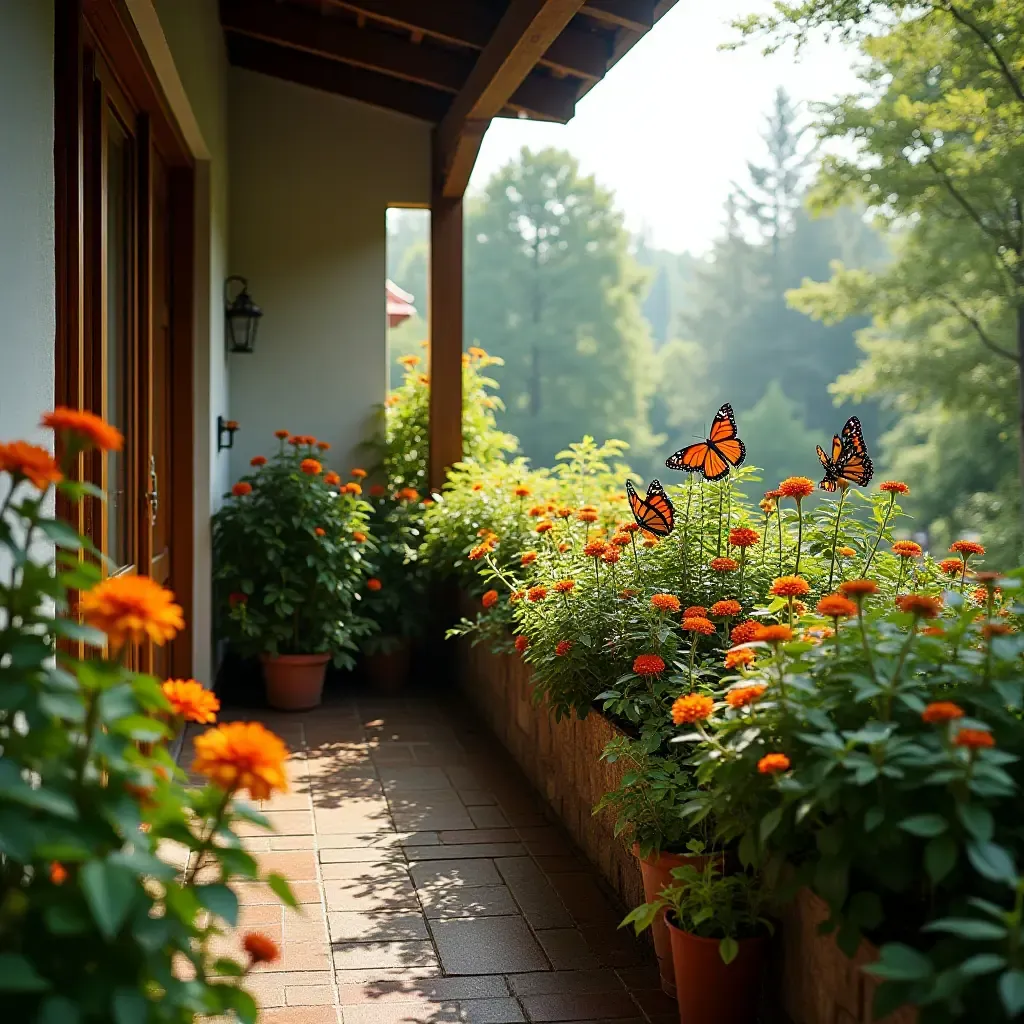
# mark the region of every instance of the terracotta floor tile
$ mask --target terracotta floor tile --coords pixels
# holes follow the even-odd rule
[[[367,883],[357,880],[355,882],[337,881],[325,882],[326,904],[328,911],[360,911],[371,912],[393,910],[419,910],[419,904],[415,890],[409,881],[387,880]]]
[[[271,872],[283,875],[291,882],[313,881],[317,879],[317,863],[315,854],[311,851],[276,852],[271,851],[254,854],[262,874]]]
[[[334,1006],[334,992],[332,985],[327,985],[306,985],[286,986],[286,1003],[290,1006],[316,1006],[323,1005]]]
[[[311,835],[313,831],[312,813],[308,810],[271,810],[262,812],[270,822],[273,832],[280,836],[289,835]],[[239,834],[250,836],[270,836],[268,830],[246,822],[241,822],[238,830]]]
[[[332,943],[351,942],[368,942],[406,940],[429,940],[429,933],[423,916],[418,913],[364,912],[351,911],[347,912],[329,912],[328,923]]]
[[[260,882],[233,883],[232,887],[239,899],[240,905],[251,905],[268,904],[276,906],[281,906],[280,898],[265,884]],[[321,892],[317,882],[291,882],[291,891],[299,903],[304,904],[312,903],[321,904]]]
[[[339,1024],[341,1017],[338,1008],[324,1006],[297,1006],[268,1010],[259,1015],[259,1024]]]

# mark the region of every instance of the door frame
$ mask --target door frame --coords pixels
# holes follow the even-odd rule
[[[174,287],[171,297],[171,393],[169,537],[172,551],[170,585],[184,612],[186,627],[170,646],[170,669],[175,677],[191,677],[194,540],[193,476],[194,416],[195,162],[123,0],[63,0],[55,6],[54,92],[55,254],[56,329],[55,334],[55,404],[87,409],[93,404],[94,372],[87,351],[90,254],[85,251],[91,223],[100,213],[86,191],[91,96],[85,86],[94,52],[99,54],[142,120],[138,166],[140,238],[134,305],[142,366],[135,367],[136,376],[149,370],[152,355],[151,154],[155,148],[169,168],[169,216],[173,227],[170,255]],[[59,501],[57,510],[81,532],[103,547],[102,517],[85,503],[73,507]],[[140,526],[148,512],[140,503],[133,511],[140,543],[135,553],[140,563],[150,555],[149,530]],[[79,458],[78,477],[99,483],[103,480],[102,459],[96,455]],[[140,439],[131,471],[139,482],[148,478],[149,437]],[[148,560],[139,570],[148,572]]]

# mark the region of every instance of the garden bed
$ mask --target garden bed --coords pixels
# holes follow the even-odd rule
[[[614,814],[609,811],[595,816],[590,811],[604,793],[618,786],[622,769],[599,759],[605,744],[622,731],[597,710],[581,719],[574,715],[556,722],[545,704],[534,704],[530,668],[515,654],[494,654],[484,642],[475,646],[464,640],[459,642],[459,683],[465,696],[491,728],[562,821],[571,836],[629,908],[643,902],[642,880],[637,862],[613,832]],[[828,917],[824,902],[805,889],[783,914],[778,952],[781,958],[779,1003],[793,1024],[916,1024],[916,1012],[908,1008],[877,1022],[870,1012],[876,984],[858,968],[876,958],[874,948],[865,942],[854,960],[839,951],[832,936],[820,936],[817,926]]]

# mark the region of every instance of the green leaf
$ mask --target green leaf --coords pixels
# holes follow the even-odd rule
[[[739,943],[734,937],[728,936],[720,941],[719,946],[719,954],[724,964],[728,965],[739,955]]]
[[[1024,971],[1016,968],[1003,974],[1000,979],[998,987],[1000,996],[1008,1017],[1014,1018],[1024,1010]]]
[[[878,806],[873,806],[866,811],[864,818],[864,824],[865,832],[869,833],[875,830],[881,824],[884,819],[884,809]]]
[[[1006,964],[1005,957],[992,953],[982,953],[970,957],[958,966],[960,973],[969,977],[979,976],[1002,969]]]
[[[954,867],[958,858],[958,845],[952,837],[947,834],[932,839],[925,848],[925,867],[931,881],[936,884],[942,881]]]
[[[134,897],[136,881],[135,875],[128,870],[105,861],[90,861],[83,867],[79,875],[82,891],[97,925],[104,936],[110,940],[116,936],[130,909]]]
[[[956,935],[962,938],[977,940],[996,940],[1004,938],[1007,932],[1005,927],[993,922],[970,918],[945,918],[930,922],[924,926],[923,931],[932,932],[941,932]]]
[[[880,949],[880,958],[876,963],[865,966],[864,971],[884,980],[897,981],[919,981],[933,975],[933,966],[930,960],[920,952],[902,943],[888,943]]]
[[[58,547],[75,550],[84,546],[85,541],[77,532],[64,522],[55,520],[42,520],[37,524],[44,534]]]
[[[238,916],[238,900],[236,894],[226,885],[220,884],[198,885],[195,890],[196,896],[202,906],[223,919],[232,927],[236,927]]]
[[[114,993],[112,1003],[114,1021],[118,1024],[145,1024],[148,1014],[148,1002],[141,993],[135,989],[119,988]]]
[[[50,982],[37,973],[34,966],[26,957],[12,953],[0,953],[0,992],[41,992],[51,988]]]
[[[948,829],[948,822],[939,814],[920,814],[903,819],[899,824],[900,828],[916,836],[928,838],[940,835]]]
[[[994,831],[994,821],[991,812],[985,808],[976,804],[957,804],[957,813],[962,823],[973,838],[983,843],[991,842]]]
[[[781,822],[783,811],[782,807],[777,807],[765,814],[761,820],[760,827],[760,840],[762,844],[765,843]]]
[[[297,909],[299,906],[298,900],[293,893],[289,884],[285,877],[276,873],[270,873],[266,879],[267,883],[273,892],[288,906]]]
[[[63,996],[51,995],[44,1000],[35,1019],[35,1024],[79,1024],[81,1017],[78,1007],[70,1000]]]
[[[975,843],[968,846],[968,857],[975,869],[986,878],[992,881],[1003,882],[1011,886],[1016,886],[1017,880],[1017,870],[1012,857],[1003,847],[991,842],[985,843]]]

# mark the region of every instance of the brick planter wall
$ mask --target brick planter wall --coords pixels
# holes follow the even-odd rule
[[[513,756],[538,791],[542,793],[583,852],[597,866],[628,908],[643,903],[642,880],[637,862],[613,833],[614,817],[609,811],[595,817],[590,811],[604,793],[617,786],[622,769],[599,760],[603,748],[620,730],[596,711],[581,720],[574,716],[556,723],[546,704],[533,703],[529,669],[517,655],[494,655],[485,643],[473,647],[464,639],[459,642],[459,680],[464,695]],[[781,915],[781,935],[776,944],[776,958],[781,961],[779,1002],[792,1024],[917,1024],[917,1012],[907,1008],[878,1021],[870,1013],[876,983],[858,968],[876,958],[874,947],[865,942],[852,961],[837,947],[833,937],[820,935],[817,928],[828,916],[826,904],[807,889]]]

